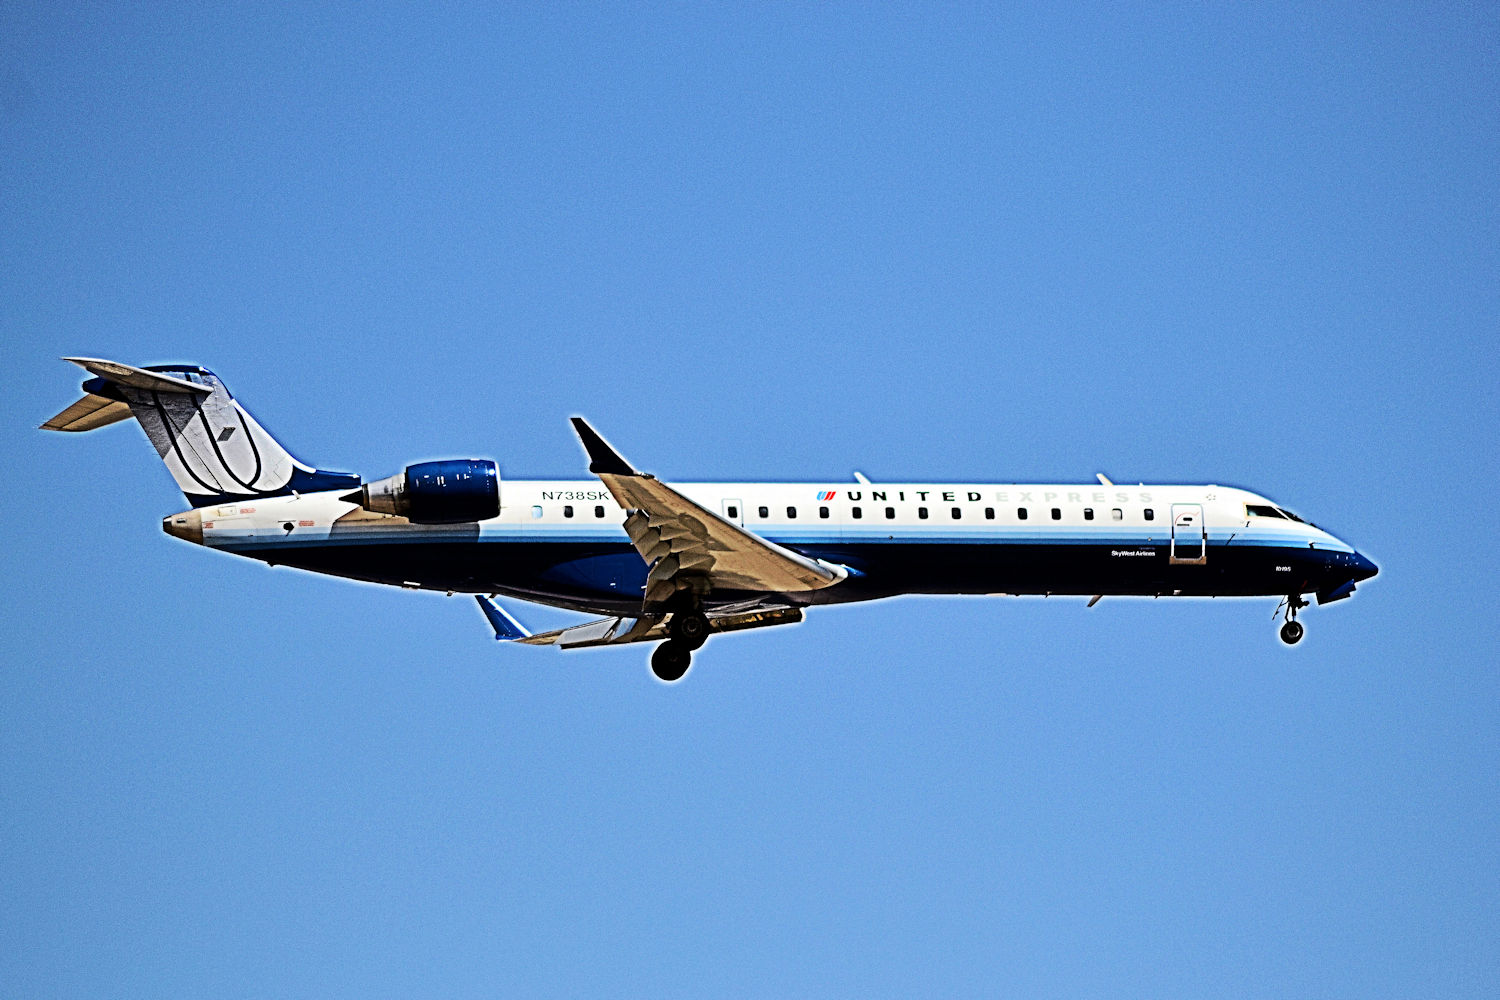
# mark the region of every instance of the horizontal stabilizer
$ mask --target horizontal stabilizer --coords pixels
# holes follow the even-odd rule
[[[206,396],[212,393],[212,388],[206,385],[198,384],[126,364],[99,359],[70,357],[64,359],[107,381],[145,391],[191,393]]]
[[[42,429],[71,432],[85,432],[103,427],[131,417],[132,412],[128,404],[89,393],[40,426]]]
[[[500,605],[490,598],[476,595],[476,601],[495,632],[496,641],[510,641],[527,639],[532,635],[512,616]]]

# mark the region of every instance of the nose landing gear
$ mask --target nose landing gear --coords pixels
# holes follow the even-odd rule
[[[1305,633],[1305,627],[1296,620],[1297,612],[1302,608],[1308,606],[1308,602],[1298,595],[1294,594],[1288,596],[1277,608],[1273,614],[1273,618],[1285,608],[1285,620],[1279,631],[1280,640],[1289,645],[1294,645],[1302,639]]]

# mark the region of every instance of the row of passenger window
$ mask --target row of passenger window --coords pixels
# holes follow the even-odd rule
[[[851,506],[850,515],[853,520],[863,520],[864,514],[862,506]],[[963,519],[963,507],[955,506],[949,509],[951,520]],[[983,515],[984,520],[995,520],[997,515],[995,507],[984,507]],[[597,504],[593,509],[593,516],[597,519],[606,518],[606,507]],[[733,520],[740,517],[738,506],[731,505],[726,508],[726,515]],[[892,520],[896,518],[896,507],[886,506],[883,510],[884,519]],[[817,515],[819,519],[829,519],[832,511],[826,506],[819,506]],[[929,507],[919,506],[916,513],[919,519],[926,520],[930,518]],[[1029,520],[1029,508],[1021,507],[1016,509],[1017,520]],[[566,504],[562,509],[563,518],[575,518],[575,507]],[[770,519],[770,507],[760,506],[757,510],[758,517],[763,520]],[[1062,520],[1062,508],[1054,507],[1050,509],[1050,516],[1053,521]],[[798,509],[794,506],[787,506],[786,515],[788,520],[798,519]],[[1083,508],[1083,519],[1088,522],[1095,519],[1094,508]],[[1123,509],[1111,508],[1111,518],[1116,521],[1123,521]],[[1144,521],[1154,521],[1154,509],[1145,508],[1143,512]],[[538,519],[543,516],[543,508],[538,505],[532,507],[532,517]]]
[[[593,516],[597,519],[602,519],[606,517],[606,508],[601,505],[596,505],[593,509]],[[571,505],[567,505],[562,508],[564,518],[573,518],[575,515],[575,508]],[[539,505],[532,506],[532,518],[539,519],[543,517],[543,507]]]
[[[851,506],[850,511],[851,520],[862,520],[864,515],[862,506]],[[955,505],[950,510],[951,520],[962,520],[964,508]],[[996,508],[986,506],[983,510],[983,519],[996,520]],[[885,519],[896,519],[896,507],[886,505],[883,509]],[[1054,507],[1049,509],[1051,520],[1061,520],[1063,515],[1062,508]],[[924,520],[930,517],[929,507],[920,506],[916,509],[918,518]],[[1017,520],[1029,520],[1029,508],[1016,508]],[[758,517],[763,520],[770,518],[770,510],[766,505],[757,508]],[[831,517],[830,508],[821,505],[818,509],[818,518],[827,519]],[[726,508],[726,515],[734,520],[739,517],[738,507],[731,505]],[[789,505],[786,509],[787,520],[795,520],[798,516],[797,508]],[[1123,520],[1123,508],[1112,508],[1111,519],[1118,521]],[[1094,508],[1083,508],[1083,517],[1087,522],[1095,519]],[[1154,510],[1146,507],[1143,512],[1144,520],[1154,521]]]

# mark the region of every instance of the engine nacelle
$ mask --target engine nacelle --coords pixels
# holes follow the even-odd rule
[[[484,460],[448,460],[415,464],[407,467],[403,472],[363,486],[343,498],[371,511],[401,516],[420,524],[445,524],[480,521],[498,516],[500,508],[500,479],[496,462]]]

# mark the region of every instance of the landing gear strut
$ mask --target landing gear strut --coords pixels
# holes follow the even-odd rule
[[[1289,596],[1276,610],[1280,611],[1283,605],[1286,609],[1285,620],[1279,631],[1281,641],[1288,645],[1294,645],[1302,639],[1305,633],[1305,627],[1296,620],[1297,611],[1309,604],[1299,596],[1294,594]]]

